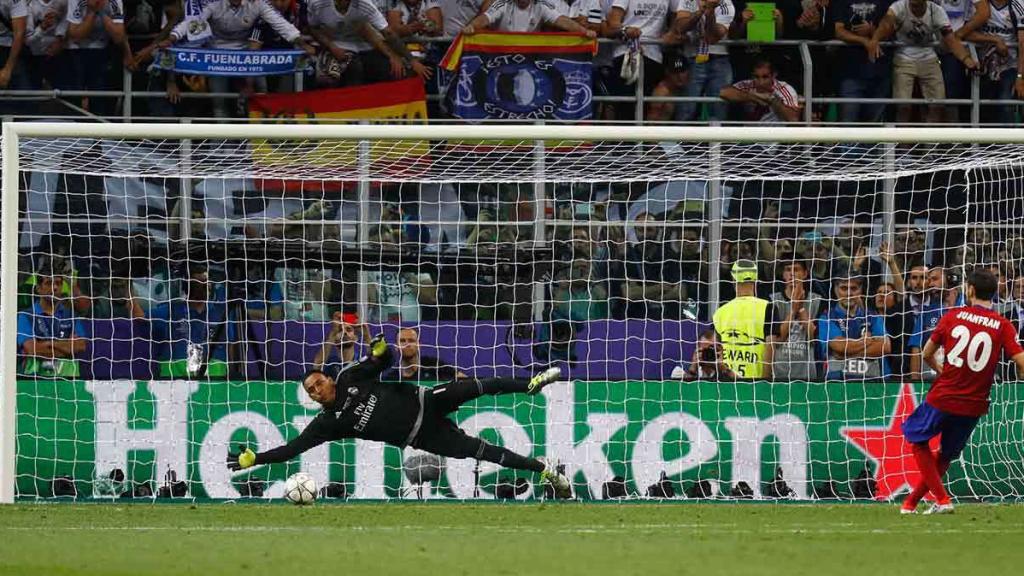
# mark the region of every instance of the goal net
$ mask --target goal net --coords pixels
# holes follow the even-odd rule
[[[266,450],[296,437],[319,410],[298,382],[306,370],[362,357],[369,338],[382,332],[395,348],[396,366],[383,377],[430,385],[458,377],[526,377],[554,364],[565,380],[536,395],[483,396],[451,415],[464,431],[523,454],[561,461],[579,498],[701,498],[892,499],[906,492],[919,475],[899,428],[935,378],[918,354],[939,315],[962,301],[963,275],[980,266],[1001,277],[996,308],[1024,330],[1024,135],[1015,131],[769,128],[111,125],[36,123],[4,126],[2,244],[0,498],[270,498],[282,496],[285,477],[301,470],[313,475],[325,498],[536,498],[544,494],[537,477],[469,459],[440,460],[414,450],[350,439],[323,444],[291,462],[231,473],[224,460],[239,445]],[[1019,499],[1024,492],[1024,402],[1010,363],[999,372],[991,409],[948,474],[949,491],[959,499]],[[739,297],[747,331],[713,329],[714,312]]]

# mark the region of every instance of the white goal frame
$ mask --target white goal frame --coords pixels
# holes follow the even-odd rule
[[[855,144],[860,143],[913,144],[1024,144],[1024,129],[945,128],[845,127],[720,126],[546,125],[393,125],[385,124],[276,125],[266,124],[173,124],[145,123],[129,124],[34,122],[5,123],[2,127],[2,199],[0,211],[0,309],[4,312],[0,318],[0,504],[13,503],[15,493],[16,383],[17,277],[19,194],[19,145],[21,138],[160,139],[362,140],[376,140],[545,141],[689,142],[712,145],[712,158],[716,153],[714,143]]]

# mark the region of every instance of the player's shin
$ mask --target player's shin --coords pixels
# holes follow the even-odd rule
[[[930,492],[927,484],[922,477],[917,483],[911,493],[907,496],[902,505],[903,510],[915,510],[922,499]],[[937,462],[937,468],[940,479],[944,476],[951,464],[949,459],[941,455],[941,452],[935,452],[934,455]]]
[[[922,481],[932,493],[935,498],[937,504],[949,504],[950,498],[942,483],[941,476],[936,458],[926,443],[913,444],[913,453],[922,477]]]
[[[485,461],[496,463],[507,468],[537,472],[542,472],[545,467],[543,462],[537,459],[523,456],[515,453],[503,447],[497,446],[487,443],[482,443],[478,458]]]

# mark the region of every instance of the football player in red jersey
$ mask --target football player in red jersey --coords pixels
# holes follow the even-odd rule
[[[998,281],[990,271],[979,269],[972,272],[967,281],[968,305],[951,310],[942,317],[923,349],[923,359],[939,374],[924,400],[902,426],[904,436],[912,447],[922,478],[901,506],[901,514],[914,513],[921,499],[930,491],[936,503],[925,513],[951,513],[954,508],[941,480],[952,461],[959,456],[979,420],[988,410],[993,377],[1002,353],[1014,361],[1020,373],[1024,373],[1024,350],[1018,342],[1016,330],[1012,323],[992,309],[992,298],[997,293]],[[941,433],[940,448],[934,455],[927,443]],[[940,347],[945,351],[944,361],[936,356]]]

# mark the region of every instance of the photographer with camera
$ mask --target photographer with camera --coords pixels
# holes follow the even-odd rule
[[[721,346],[717,341],[713,330],[706,330],[700,337],[695,348],[691,362],[684,375],[684,381],[711,381],[732,380],[736,377],[722,359]]]
[[[366,324],[360,324],[358,316],[354,313],[345,313],[337,311],[332,315],[331,328],[313,362],[313,369],[322,370],[325,364],[338,364],[342,369],[358,360],[356,349],[360,339],[360,335],[357,329],[361,329],[362,342],[369,342],[371,338]]]
[[[927,277],[926,301],[921,312],[916,315],[912,333],[907,340],[907,346],[910,350],[910,377],[913,382],[934,380],[937,374],[930,368],[923,368],[924,363],[922,356],[923,343],[927,342],[941,317],[952,308],[965,305],[965,299],[961,289],[962,275],[956,268],[950,267],[935,266],[928,270]]]

